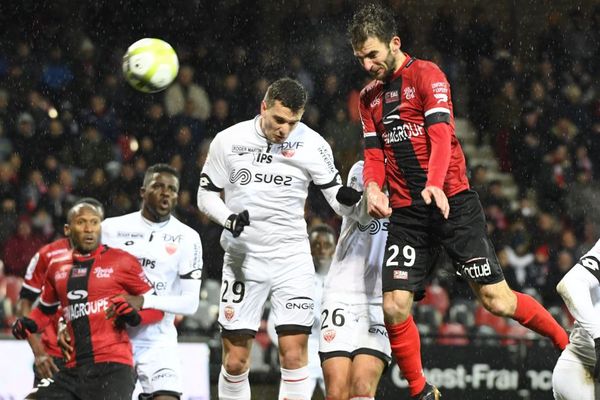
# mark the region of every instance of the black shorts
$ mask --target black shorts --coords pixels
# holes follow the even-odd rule
[[[36,387],[41,381],[43,379],[39,373],[39,372],[35,364],[33,368],[34,372],[34,380],[33,387]],[[65,363],[63,359],[63,358],[51,356],[55,364],[58,368],[60,370],[64,368],[65,367]]]
[[[449,218],[445,220],[435,205],[417,205],[394,209],[391,216],[382,270],[382,291],[405,290],[415,292],[415,300],[420,300],[425,286],[425,281],[431,273],[439,255],[445,250],[452,260],[457,273],[465,278],[481,284],[493,284],[504,280],[503,273],[496,256],[494,248],[487,234],[485,217],[477,192],[466,190],[448,199],[450,206]]]
[[[133,367],[124,364],[107,362],[107,363],[88,364],[72,368],[63,368],[50,379],[43,379],[25,399],[47,400],[131,400],[135,384],[135,377]]]

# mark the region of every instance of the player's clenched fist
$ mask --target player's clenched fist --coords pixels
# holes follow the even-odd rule
[[[34,320],[26,317],[21,317],[14,322],[12,326],[12,333],[15,338],[20,340],[28,338],[31,333],[35,333],[38,331],[38,327]]]
[[[381,190],[378,185],[374,182],[370,182],[367,187],[366,193],[367,197],[367,210],[369,215],[375,218],[386,218],[390,216],[393,210],[389,206],[389,200],[387,196]]]
[[[233,237],[238,237],[242,232],[245,226],[250,224],[249,218],[249,214],[247,210],[245,210],[238,214],[231,214],[226,221],[224,227],[232,233]]]

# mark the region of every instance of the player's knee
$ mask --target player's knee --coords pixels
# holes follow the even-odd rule
[[[405,321],[410,315],[411,308],[405,304],[400,302],[392,301],[384,301],[383,306],[384,317],[386,322],[391,323],[401,323]]]
[[[511,317],[513,309],[509,301],[504,298],[500,297],[492,297],[490,298],[483,298],[482,301],[484,308],[494,315],[502,317]]]
[[[337,385],[336,383],[328,385],[326,394],[328,400],[345,400],[349,399],[350,395],[349,389],[347,385],[338,383]]]
[[[356,379],[352,383],[352,396],[365,396],[373,394],[375,392],[373,383],[369,379],[361,378]]]
[[[223,366],[228,374],[233,375],[239,375],[245,372],[249,367],[249,358],[232,357],[230,356],[225,358],[223,362]]]
[[[289,350],[284,353],[280,354],[280,362],[283,368],[288,369],[297,369],[306,366],[307,362],[306,358],[302,352],[300,348],[296,350]]]

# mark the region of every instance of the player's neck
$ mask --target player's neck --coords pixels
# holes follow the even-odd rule
[[[398,52],[399,54],[395,57],[396,61],[396,69],[394,70],[394,74],[396,74],[404,65],[407,58],[407,56],[403,51],[399,50]]]
[[[147,208],[142,208],[141,213],[142,217],[146,220],[151,223],[160,223],[168,221],[170,218],[170,214],[169,214],[162,216],[152,212],[152,211]]]

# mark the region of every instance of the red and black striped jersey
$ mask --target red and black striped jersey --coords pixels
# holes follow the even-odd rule
[[[459,142],[454,133],[454,122],[450,86],[443,72],[434,63],[413,58],[407,55],[405,62],[389,81],[373,81],[362,90],[360,101],[360,111],[365,141],[365,151],[364,178],[365,186],[372,181],[377,182],[381,188],[387,179],[391,208],[397,208],[422,203],[421,192],[425,187],[430,185],[442,188],[448,197],[469,188],[466,172],[466,162]]]
[[[66,367],[72,367],[88,363],[111,362],[133,365],[131,344],[126,329],[116,329],[112,321],[105,318],[105,311],[110,305],[109,299],[117,294],[126,293],[134,295],[143,295],[152,289],[145,277],[138,260],[127,252],[102,245],[93,253],[86,255],[80,255],[73,252],[73,256],[69,259],[51,264],[48,269],[43,287],[40,307],[44,313],[51,314],[60,304],[74,348],[73,356]]]
[[[32,258],[27,269],[24,282],[21,290],[20,297],[28,299],[33,303],[41,294],[47,271],[51,264],[62,261],[66,259],[71,260],[71,256],[72,250],[68,239],[64,238],[50,243],[40,248]],[[54,319],[42,332],[41,337],[44,348],[49,355],[56,357],[63,357],[57,343],[57,321],[60,315],[57,312]]]

